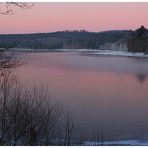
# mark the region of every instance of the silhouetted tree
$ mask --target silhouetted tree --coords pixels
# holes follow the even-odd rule
[[[129,51],[134,52],[142,52],[147,53],[148,49],[148,30],[143,26],[142,26],[136,30],[132,33],[132,36],[129,40],[127,46]]]
[[[141,27],[136,30],[135,29],[136,37],[140,37],[146,33],[147,31],[147,29],[143,26],[141,26]]]
[[[73,137],[80,129],[76,126],[74,122],[70,116],[70,114],[68,110],[65,120],[64,124],[63,122],[63,126],[64,140],[64,145],[68,146],[72,144],[71,141]]]

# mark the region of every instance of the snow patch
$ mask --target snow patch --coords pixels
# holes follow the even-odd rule
[[[103,142],[96,142],[85,141],[83,144],[87,146],[100,145],[125,145],[138,146],[147,146],[148,145],[148,141],[146,140],[121,140],[117,141],[106,141],[102,143],[104,144],[101,143]]]
[[[108,55],[117,56],[121,56],[136,57],[148,57],[148,55],[147,55],[144,53],[140,53],[136,52],[136,53],[125,51],[117,51],[103,50],[100,50],[96,51],[88,52],[88,54],[97,55]]]

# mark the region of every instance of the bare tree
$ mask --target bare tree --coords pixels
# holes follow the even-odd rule
[[[29,90],[24,88],[19,82],[13,73],[7,72],[2,76],[3,78],[0,82],[0,121],[0,145],[57,145],[71,145],[73,137],[79,129],[75,124],[71,117],[69,111],[65,116],[63,107],[60,103],[51,101],[50,96],[48,89],[42,86],[35,86]],[[59,131],[62,131],[62,134],[59,135]],[[63,138],[65,141],[61,142]]]
[[[15,56],[11,53],[10,52],[8,53],[9,52],[0,51],[0,67],[1,77],[4,73],[1,72],[8,71],[9,71],[9,72],[27,63],[26,62],[25,60],[19,60],[21,59]]]
[[[65,121],[63,125],[64,131],[63,129],[64,137],[64,145],[68,146],[72,144],[71,141],[74,135],[80,130],[75,124],[70,115],[70,114],[68,110],[66,117],[65,119],[64,117]]]
[[[29,90],[23,89],[19,82],[15,79],[16,78],[9,73],[6,75],[4,75],[4,79],[1,89],[0,99],[1,103],[0,106],[0,145],[53,145],[55,136],[58,129],[59,128],[60,118],[63,112],[62,106],[58,103],[51,103],[49,93],[47,88],[46,90],[43,86],[39,87],[33,87],[33,88]]]
[[[21,66],[27,62],[20,61],[17,57],[13,56],[7,52],[1,50],[0,53],[0,102],[1,100],[0,107],[0,145],[56,145],[59,143],[59,139],[64,139],[63,145],[71,145],[71,141],[73,136],[78,130],[71,117],[70,116],[69,111],[68,113],[65,119],[64,118],[65,123],[63,123],[63,107],[58,103],[51,103],[50,96],[47,88],[42,87],[36,87],[36,86],[29,90],[23,88],[16,78],[13,74],[12,71]],[[32,7],[34,3],[24,3],[8,2],[6,3],[0,3],[0,14],[10,15],[15,14],[14,7],[22,9],[27,9]],[[63,131],[64,132],[60,137],[56,135],[58,135],[59,131]],[[58,141],[55,140],[58,139]]]
[[[12,55],[12,54],[5,53],[5,51],[8,51],[4,49],[3,51],[1,48],[0,53],[0,76],[2,76],[4,74],[3,71],[7,71],[6,70],[10,72],[10,70],[14,69],[21,66],[22,65],[26,64],[25,63],[23,60],[23,62],[21,61],[17,58],[13,56]],[[31,8],[34,4],[35,3],[19,2],[0,2],[0,14],[10,15],[15,14],[15,8],[19,8],[23,10]]]
[[[34,4],[35,3],[21,2],[4,2],[2,3],[1,1],[0,6],[0,14],[9,15],[15,14],[15,8],[18,8],[23,10],[31,8]]]

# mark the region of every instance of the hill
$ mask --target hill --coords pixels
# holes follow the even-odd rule
[[[148,48],[148,30],[143,26],[142,26],[134,31],[130,30],[114,30],[99,32],[89,32],[84,30],[76,31],[67,30],[65,31],[61,31],[49,33],[44,33],[24,34],[1,34],[0,37],[0,48],[5,48],[7,49],[12,48],[33,49],[79,49],[110,50],[119,50],[123,51],[142,52],[147,52]]]
[[[51,33],[46,33],[26,34],[14,34],[0,35],[0,48],[19,48],[38,49],[84,49],[82,48],[89,49],[99,49],[99,47],[106,44],[107,43],[112,43],[116,42],[120,40],[126,40],[131,36],[131,32],[133,31],[119,30],[109,31],[94,33],[96,32],[88,32],[84,30],[79,30],[81,31],[62,31]]]

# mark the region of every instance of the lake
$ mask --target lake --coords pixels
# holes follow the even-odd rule
[[[66,108],[70,110],[72,116],[74,121],[78,125],[83,129],[85,134],[90,138],[94,133],[97,129],[102,129],[105,140],[113,140],[132,136],[141,138],[144,134],[148,133],[148,59],[145,58],[108,56],[93,56],[88,54],[77,52],[48,52],[44,53],[38,52],[40,53],[22,53],[26,60],[27,60],[27,64],[17,70],[17,74],[21,82],[26,86],[30,86],[34,84],[43,84],[49,88],[50,93],[52,100],[57,100],[63,104]]]

